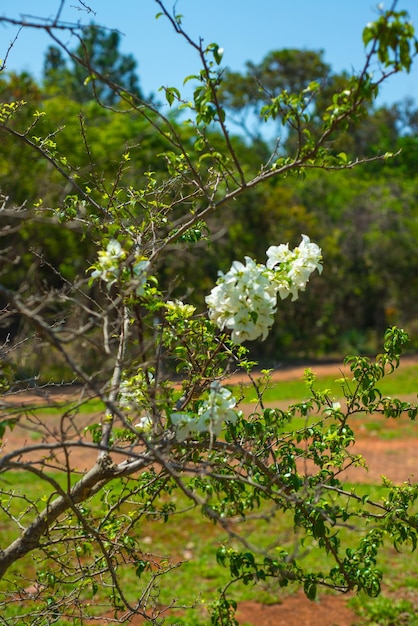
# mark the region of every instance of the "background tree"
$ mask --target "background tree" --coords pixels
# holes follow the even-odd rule
[[[114,105],[120,100],[116,91],[105,82],[97,78],[96,72],[106,78],[110,84],[116,84],[138,97],[142,97],[137,74],[137,62],[131,54],[121,54],[120,49],[121,35],[118,31],[108,30],[90,23],[89,27],[84,28],[78,44],[71,52],[69,67],[60,47],[50,46],[46,51],[43,76],[44,86],[53,93],[57,92],[81,103],[95,98],[105,105]]]
[[[294,94],[299,94],[313,81],[324,84],[329,77],[332,69],[323,59],[323,51],[292,49],[283,49],[269,52],[258,65],[248,60],[245,65],[246,69],[244,73],[236,72],[226,69],[220,91],[221,96],[226,107],[237,112],[248,110],[259,115],[262,108],[274,98],[284,91]]]
[[[334,95],[349,90],[352,77],[346,72],[335,74],[329,64],[324,61],[324,51],[288,49],[282,49],[269,52],[258,65],[248,60],[244,73],[234,72],[226,68],[220,92],[225,107],[231,111],[240,125],[255,139],[262,127],[263,108],[268,106],[278,95],[283,93],[304,95],[305,103],[304,108],[309,117],[300,125],[286,126],[286,132],[281,126],[281,121],[286,114],[290,104],[282,103],[282,112],[273,135],[280,137],[281,150],[287,154],[293,154],[300,143],[300,134],[305,127],[317,137],[321,133],[323,116],[332,105]],[[397,123],[399,119],[398,111],[393,107],[381,107],[375,110],[372,98],[366,97],[357,111],[356,119],[348,120],[345,133],[341,128],[336,136],[329,136],[327,147],[336,154],[343,151],[351,155],[366,157],[390,150],[399,137],[399,129]]]

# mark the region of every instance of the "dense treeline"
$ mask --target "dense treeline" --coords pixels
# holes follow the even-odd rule
[[[185,297],[200,308],[214,283],[218,269],[226,270],[234,259],[250,255],[262,262],[265,248],[281,240],[295,245],[302,231],[322,246],[326,268],[294,307],[280,306],[278,320],[267,344],[254,345],[253,350],[273,363],[296,357],[319,356],[352,351],[370,351],[388,324],[401,324],[416,338],[418,334],[418,258],[415,252],[418,233],[416,162],[418,155],[418,113],[412,101],[388,107],[373,108],[365,105],[355,124],[351,123],[332,145],[335,155],[371,159],[378,154],[393,154],[351,170],[329,173],[317,168],[301,176],[273,179],[229,204],[222,214],[188,234],[190,246],[179,254],[174,247],[168,264],[160,270],[167,290],[175,297]],[[101,202],[124,189],[127,204],[132,201],[130,188],[146,182],[150,171],[160,178],[167,176],[166,162],[159,155],[168,148],[161,135],[138,113],[127,112],[111,90],[86,82],[78,64],[66,64],[59,50],[52,47],[46,53],[43,79],[39,83],[26,73],[0,76],[3,101],[24,101],[10,126],[29,140],[18,142],[13,134],[3,134],[0,146],[0,189],[10,205],[20,207],[20,211],[3,211],[2,222],[10,224],[7,243],[22,260],[15,273],[2,274],[1,282],[12,288],[26,280],[57,286],[85,272],[94,260],[94,242],[83,233],[82,223],[71,218],[96,209],[85,204],[80,190],[84,185],[96,191]],[[320,131],[316,121],[324,116],[336,87],[349,89],[349,76],[334,74],[320,51],[280,50],[269,53],[259,66],[249,63],[244,73],[225,72],[221,95],[243,131],[232,139],[249,171],[255,173],[268,154],[273,140],[261,136],[256,121],[267,101],[281,92],[298,93],[310,89],[308,129],[294,129],[279,139],[278,154],[292,155],[301,132],[308,130],[313,136]],[[119,38],[92,28],[86,45],[91,62],[141,97],[134,59],[118,53]],[[58,168],[43,156],[61,157],[79,188],[64,180]],[[190,135],[190,152],[199,158],[199,139]],[[199,243],[208,228],[213,235],[209,249]],[[183,121],[182,113],[170,113],[170,122],[175,125]],[[271,137],[281,134],[278,123],[270,122]],[[284,100],[280,105],[281,117],[292,104]],[[83,54],[83,49],[74,50],[75,59]]]

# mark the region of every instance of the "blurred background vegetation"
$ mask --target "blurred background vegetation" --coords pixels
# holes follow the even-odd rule
[[[350,353],[370,353],[378,347],[385,328],[392,323],[403,327],[412,337],[411,349],[418,349],[418,178],[418,109],[413,101],[403,101],[387,108],[365,105],[355,124],[351,122],[330,144],[336,155],[345,152],[349,158],[368,158],[391,152],[395,156],[377,160],[350,170],[327,172],[317,169],[279,179],[274,178],[232,202],[210,220],[211,243],[195,241],[186,249],[173,250],[166,266],[160,268],[162,285],[175,297],[186,299],[204,311],[204,297],[214,285],[218,270],[226,271],[233,260],[249,255],[264,263],[266,247],[284,242],[297,245],[303,232],[323,248],[324,274],[314,277],[308,289],[296,303],[281,302],[277,315],[278,320],[266,342],[251,345],[252,355],[264,364],[275,365],[289,360],[336,357]],[[158,155],[167,148],[161,135],[138,114],[123,111],[123,105],[115,99],[115,92],[104,87],[97,95],[108,108],[98,105],[92,88],[76,63],[66,61],[57,47],[46,50],[43,78],[38,81],[26,73],[0,75],[0,86],[3,102],[26,101],[11,124],[18,130],[32,125],[35,112],[43,113],[33,130],[33,136],[54,137],[57,153],[66,156],[81,182],[102,193],[114,193],[116,187],[140,189],[150,170],[162,178],[168,177],[166,164]],[[82,221],[59,220],[60,209],[70,202],[77,203],[77,194],[46,159],[11,135],[3,134],[0,144],[0,192],[8,198],[7,206],[21,208],[1,212],[1,226],[6,229],[5,248],[12,249],[17,263],[2,267],[0,281],[15,290],[23,284],[61,288],[63,282],[85,273],[98,254],[93,241],[83,231]],[[256,173],[268,158],[279,136],[278,152],[293,157],[297,142],[291,131],[283,136],[279,119],[276,128],[270,126],[271,139],[265,137],[257,120],[264,104],[284,89],[297,94],[314,80],[322,86],[310,105],[309,131],[315,133],[316,125],[334,93],[348,84],[349,75],[334,73],[319,50],[272,50],[258,66],[249,61],[241,74],[225,71],[221,97],[238,130],[232,139],[248,172]],[[119,52],[119,35],[92,27],[86,40],[92,65],[144,100],[134,58]],[[181,113],[172,112],[172,122],[186,132]],[[122,155],[129,149],[129,167],[121,167]],[[35,209],[39,206],[53,209],[56,217]],[[190,136],[190,153],[196,150],[195,138]]]

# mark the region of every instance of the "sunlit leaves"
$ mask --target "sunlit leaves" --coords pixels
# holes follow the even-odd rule
[[[19,109],[27,103],[23,101],[17,101],[8,103],[4,103],[0,104],[0,123],[4,123],[8,122]]]
[[[409,72],[412,62],[413,57],[417,54],[418,48],[414,27],[406,11],[399,11],[389,10],[382,13],[380,17],[375,21],[367,25],[363,32],[363,43],[371,48],[371,52],[377,54],[380,63],[387,68],[392,68],[398,71],[405,70]]]

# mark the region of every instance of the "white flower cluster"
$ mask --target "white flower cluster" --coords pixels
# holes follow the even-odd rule
[[[223,422],[228,421],[234,423],[237,418],[237,414],[235,410],[236,402],[231,392],[227,389],[222,387],[218,381],[214,381],[211,385],[208,399],[202,403],[198,411],[197,418],[185,412],[172,413],[170,417],[173,424],[176,428],[176,436],[178,441],[183,441],[190,436],[198,432],[208,432],[212,435],[219,435],[223,426]]]
[[[285,298],[292,293],[292,301],[297,299],[300,291],[304,291],[309,280],[310,276],[315,269],[320,273],[322,272],[322,254],[321,250],[317,244],[310,241],[308,236],[302,234],[302,240],[299,246],[290,251],[288,244],[284,244],[269,247],[266,253],[268,258],[267,264],[267,268],[276,270],[274,279],[278,285],[278,292],[281,299]]]
[[[98,252],[98,261],[94,270],[91,275],[95,279],[100,279],[107,283],[109,289],[123,274],[122,262],[127,258],[127,254],[118,241],[112,238],[108,244],[106,250],[102,250]],[[128,284],[132,286],[137,295],[143,295],[147,277],[147,272],[150,262],[142,257],[138,256],[132,266],[132,276],[128,273],[125,275],[129,278]]]
[[[128,411],[138,412],[148,407],[149,388],[154,382],[154,377],[152,373],[148,371],[139,370],[137,374],[128,378],[124,377],[119,386],[119,406]]]
[[[119,387],[119,406],[127,412],[129,416],[137,415],[145,411],[149,408],[149,386],[153,384],[154,380],[152,372],[139,370],[137,374],[128,378],[123,378]],[[152,418],[146,413],[140,417],[138,422],[134,424],[134,428],[141,432],[148,433],[152,430]]]
[[[272,280],[272,273],[263,265],[258,264],[249,257],[245,257],[245,265],[238,261],[234,261],[227,275],[220,272],[217,284],[205,300],[209,308],[209,316],[219,328],[227,328],[232,330],[232,339],[237,345],[245,340],[252,340],[262,335],[263,339],[267,336],[268,328],[272,325],[276,302],[276,290]]]
[[[138,423],[134,424],[134,428],[135,428],[139,431],[146,433],[150,433],[152,429],[153,424],[152,419],[149,415],[145,415],[140,418],[140,419]]]
[[[293,250],[289,250],[288,243],[270,247],[267,251],[268,260],[266,265],[256,263],[250,257],[245,257],[245,265],[235,260],[227,274],[219,272],[219,277],[216,285],[205,299],[209,309],[209,317],[221,329],[231,329],[231,339],[236,344],[261,337],[265,339],[272,325],[277,304],[277,294],[282,300],[292,293],[292,300],[297,299],[299,291],[304,290],[312,272],[317,269],[320,274],[322,270],[321,249],[306,236],[302,235],[302,243]]]
[[[108,283],[109,287],[116,281],[120,273],[120,263],[125,259],[126,254],[117,240],[111,239],[109,242],[105,251],[102,250],[98,252],[98,267],[92,273],[92,277],[96,279],[100,279]]]

